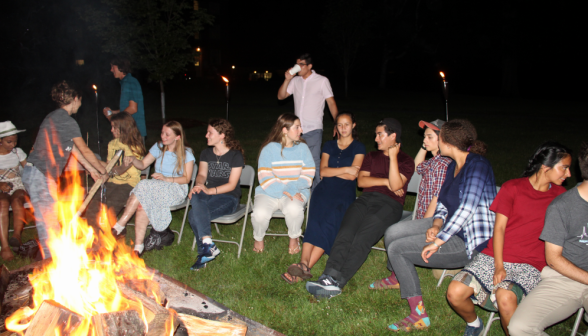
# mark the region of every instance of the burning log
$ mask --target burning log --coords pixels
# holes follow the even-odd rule
[[[92,322],[95,328],[96,336],[144,336],[146,332],[144,322],[137,311],[133,310],[126,310],[117,312],[107,313],[96,315],[92,317]]]
[[[84,319],[84,317],[72,311],[52,300],[46,300],[41,304],[25,334],[25,336],[53,336],[57,334],[65,336],[74,332]]]
[[[247,324],[240,324],[232,322],[223,322],[204,319],[190,315],[180,313],[178,316],[181,321],[183,326],[187,331],[189,336],[218,336],[222,335],[227,336],[245,336],[247,332]]]
[[[169,334],[169,325],[174,330],[178,327],[179,323],[175,311],[166,309],[150,298],[146,295],[142,293],[132,289],[126,285],[118,283],[119,289],[124,296],[129,299],[134,301],[138,301],[142,303],[144,309],[145,317],[148,323],[148,331],[147,336],[159,336]]]

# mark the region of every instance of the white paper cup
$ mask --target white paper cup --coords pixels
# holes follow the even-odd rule
[[[289,71],[289,72],[291,75],[295,75],[297,73],[301,70],[301,67],[297,64],[293,66]]]

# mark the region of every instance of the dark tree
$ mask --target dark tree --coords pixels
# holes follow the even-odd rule
[[[181,0],[102,0],[101,6],[87,8],[84,12],[86,18],[90,23],[90,28],[103,40],[102,48],[104,52],[126,56],[132,59],[133,63],[148,70],[150,80],[160,82],[161,96],[162,117],[165,123],[165,99],[164,82],[179,72],[185,69],[186,65],[193,61],[195,53],[189,42],[205,25],[212,24],[213,17],[202,10],[194,10],[191,1]]]

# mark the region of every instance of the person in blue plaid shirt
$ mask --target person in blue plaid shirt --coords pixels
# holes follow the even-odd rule
[[[410,331],[416,329],[427,329],[431,324],[423,303],[419,279],[415,266],[421,266],[435,268],[460,268],[464,266],[485,247],[492,236],[495,219],[495,214],[490,210],[490,206],[496,195],[496,184],[493,171],[489,161],[485,157],[486,145],[477,139],[477,133],[474,127],[469,121],[456,119],[443,124],[441,128],[439,143],[441,155],[452,158],[453,162],[449,165],[444,183],[440,190],[434,217],[399,223],[392,226],[385,232],[385,243],[393,274],[388,278],[392,285],[384,287],[378,286],[384,289],[400,289],[402,298],[407,299],[411,312],[406,318],[388,326],[391,331]]]

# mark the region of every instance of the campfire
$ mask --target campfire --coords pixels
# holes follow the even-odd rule
[[[79,174],[73,173],[69,179],[62,198],[68,201],[58,203],[61,231],[57,233],[50,233],[49,242],[52,258],[38,263],[28,275],[28,283],[12,293],[10,298],[23,304],[5,320],[6,331],[0,335],[40,335],[63,336],[68,335],[125,336],[144,335],[162,336],[175,335],[180,323],[187,332],[182,335],[196,335],[196,329],[214,334],[246,335],[247,323],[234,324],[208,320],[186,314],[179,314],[169,306],[170,301],[160,286],[161,274],[147,267],[142,259],[133,255],[132,250],[123,240],[116,240],[110,232],[111,224],[116,222],[116,216],[102,208],[100,224],[102,232],[95,232],[80,215],[85,206],[84,193]],[[101,183],[97,182],[87,198],[91,198]],[[188,294],[185,286],[181,290],[187,298]],[[203,300],[196,297],[197,302]]]

